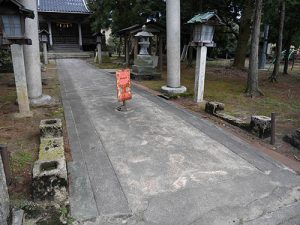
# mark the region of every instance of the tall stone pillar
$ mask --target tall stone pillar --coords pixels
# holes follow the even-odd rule
[[[53,48],[53,44],[52,29],[51,22],[49,21],[47,22],[48,26],[49,38],[50,48],[52,49]]]
[[[80,22],[78,25],[79,40],[79,47],[81,51],[82,49],[82,44],[83,46],[82,41],[82,30]]]
[[[25,23],[25,37],[32,39],[32,45],[24,45],[24,58],[26,74],[27,79],[28,93],[31,105],[39,106],[49,104],[51,97],[46,95],[42,95],[42,87],[40,58],[39,43],[38,25],[37,4],[36,0],[22,0],[21,2],[24,6],[26,8],[34,11],[35,17],[34,19],[26,18]]]
[[[184,93],[186,90],[186,88],[180,85],[180,44],[181,40],[180,38],[181,34],[180,21],[180,0],[166,0],[167,24],[167,85],[162,87],[162,90],[166,92],[171,94],[175,94]]]
[[[31,117],[32,115],[29,105],[28,92],[26,78],[24,60],[23,49],[23,45],[14,44],[12,45],[11,46],[11,50],[13,65],[15,81],[16,85],[17,97],[19,109],[19,114],[16,114],[16,117],[20,118],[25,117]]]

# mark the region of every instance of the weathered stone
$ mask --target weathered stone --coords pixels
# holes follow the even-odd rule
[[[250,131],[255,134],[258,135],[259,138],[266,138],[270,137],[271,133],[271,119],[270,117],[262,116],[257,116],[257,115],[251,117],[250,127]]]
[[[35,162],[33,169],[33,180],[32,184],[33,190],[33,196],[35,200],[52,200],[60,202],[64,201],[67,197],[67,173],[66,164],[64,159],[57,159],[50,161],[42,161],[40,160]]]
[[[289,143],[295,147],[299,149],[300,149],[300,128],[298,129],[292,134],[285,135],[283,139],[285,139],[283,140]]]
[[[63,135],[62,127],[62,123],[60,119],[49,119],[47,120],[42,120],[40,123],[40,137],[43,138],[51,138],[62,137]]]
[[[215,115],[220,118],[229,123],[235,126],[246,129],[249,128],[249,123],[238,118],[227,114],[222,112],[216,112]]]
[[[133,76],[133,78],[137,79],[142,78],[142,79],[146,78],[150,78],[161,77],[161,74],[157,72],[153,64],[153,60],[152,56],[148,55],[138,55],[135,61],[134,62],[134,66],[133,64],[131,73]]]
[[[205,111],[208,113],[213,115],[217,113],[217,111],[221,111],[224,110],[225,106],[223,103],[217,102],[207,102],[205,106]]]
[[[4,171],[2,161],[0,156],[0,223],[1,225],[5,225],[7,224],[7,220],[9,216],[9,198],[6,181]]]
[[[23,223],[24,214],[24,210],[12,210],[12,225],[22,225]]]
[[[46,160],[65,159],[64,152],[64,146],[63,137],[59,137],[61,138],[42,138],[41,141],[39,155],[39,160],[45,161]]]

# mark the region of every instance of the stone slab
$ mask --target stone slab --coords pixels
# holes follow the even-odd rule
[[[64,150],[64,142],[63,137],[58,137],[60,138],[42,138],[41,140],[39,154],[39,160],[45,161],[46,160],[65,159]]]

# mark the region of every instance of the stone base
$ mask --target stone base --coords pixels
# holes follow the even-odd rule
[[[289,143],[296,148],[300,149],[300,128],[293,133],[294,134],[285,135],[283,139],[284,141]]]
[[[166,86],[162,86],[161,90],[166,93],[171,94],[182,94],[186,92],[187,91],[186,87],[182,86],[180,87],[174,88]]]
[[[271,119],[270,117],[262,116],[253,116],[251,117],[250,128],[251,132],[257,135],[258,135],[258,137],[263,139],[271,136]]]
[[[161,78],[161,74],[156,72],[148,73],[150,74],[146,73],[141,73],[131,72],[131,75],[132,79],[137,80],[144,80],[155,79],[159,79]]]
[[[33,117],[33,112],[29,111],[30,112],[22,113],[14,113],[13,116],[14,118],[19,119],[24,118],[28,118]]]
[[[35,200],[53,200],[57,202],[63,202],[67,197],[67,190],[66,192],[67,184],[67,174],[66,163],[64,159],[57,159],[49,161],[36,161],[33,168],[33,180],[32,184],[33,192],[33,196]]]
[[[207,102],[205,106],[205,111],[210,114],[216,114],[218,110],[219,111],[225,110],[224,109],[225,105],[223,103],[217,102]]]
[[[42,95],[41,97],[33,99],[30,99],[30,105],[35,107],[49,105],[52,103],[52,97],[48,95]]]
[[[54,118],[54,119],[41,120],[39,128],[40,130],[40,135],[41,139],[44,138],[58,138],[63,136],[62,122],[61,119]]]

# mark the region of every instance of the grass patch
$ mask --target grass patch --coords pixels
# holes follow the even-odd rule
[[[50,113],[50,117],[57,117],[62,118],[64,113],[64,111],[63,107],[58,107],[58,108]]]
[[[20,171],[22,170],[33,162],[33,157],[31,153],[30,152],[22,151],[18,151],[11,155],[11,164],[14,171]]]

